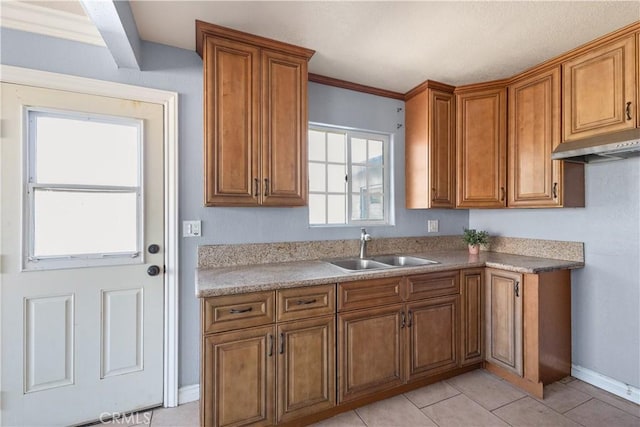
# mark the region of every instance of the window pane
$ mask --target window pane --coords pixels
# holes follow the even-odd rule
[[[328,133],[328,155],[327,159],[329,162],[342,163],[346,163],[346,135],[344,134]]]
[[[328,164],[328,192],[338,193],[342,193],[346,192],[346,182],[345,178],[346,174],[345,167],[344,165],[336,165]]]
[[[370,163],[382,164],[383,160],[383,142],[379,140],[368,140],[369,147],[368,159]]]
[[[34,196],[34,219],[35,223],[34,242],[34,256],[54,256],[80,254],[95,254],[121,252],[137,252],[137,197],[135,193],[64,192],[60,191],[45,191],[36,189]]]
[[[368,206],[368,218],[372,220],[380,220],[384,219],[384,204],[383,195],[381,191],[383,189],[380,187],[376,188],[372,188],[369,192],[367,200]]]
[[[326,216],[325,212],[326,202],[326,195],[310,194],[309,197],[309,220],[310,224],[326,224]]]
[[[361,202],[362,195],[358,193],[356,193],[351,196],[352,207],[351,218],[353,220],[361,220],[366,219],[366,211],[363,211],[363,207],[366,207]]]
[[[377,167],[370,167],[372,168],[368,168],[368,185],[371,186],[379,186],[381,187],[383,183],[383,168]]]
[[[138,186],[138,160],[139,128],[136,123],[107,123],[94,120],[87,120],[48,116],[36,115],[35,116],[36,123],[35,147],[36,183],[126,186]]]
[[[367,168],[362,166],[352,166],[351,188],[352,192],[358,192],[362,189],[367,187],[367,179],[366,172]]]
[[[352,163],[365,163],[367,160],[366,148],[367,142],[365,139],[355,138],[351,138],[351,159]]]
[[[327,223],[332,224],[345,224],[346,214],[345,216],[346,208],[346,195],[328,195],[328,214]]]
[[[309,191],[317,191],[324,192],[326,187],[325,186],[326,179],[325,164],[315,163],[309,163]]]
[[[309,160],[322,161],[324,162],[326,160],[325,151],[325,132],[310,130],[309,133]]]

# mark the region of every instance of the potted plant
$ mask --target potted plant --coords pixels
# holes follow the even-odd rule
[[[487,245],[489,242],[489,234],[485,231],[478,231],[474,229],[470,229],[464,228],[463,236],[463,240],[468,246],[470,254],[474,255],[479,253],[479,249],[480,245]]]

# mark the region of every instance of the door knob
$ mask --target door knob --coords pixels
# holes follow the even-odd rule
[[[149,253],[154,254],[158,253],[160,249],[159,245],[155,244],[151,244],[150,246],[149,244],[148,251]]]
[[[157,266],[155,265],[151,265],[147,270],[147,274],[150,276],[155,276],[159,274],[160,272],[160,268]]]

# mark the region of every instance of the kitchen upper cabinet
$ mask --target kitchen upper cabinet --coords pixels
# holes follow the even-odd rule
[[[196,21],[196,46],[203,59],[204,73],[204,171],[205,206],[300,206],[307,203],[307,63],[314,51],[222,27]]]
[[[527,75],[512,82],[508,88],[508,207],[584,207],[584,165],[551,159],[552,152],[560,143],[560,66],[539,71],[532,75]]]
[[[472,85],[456,88],[456,126],[457,187],[457,199],[456,206],[460,208],[500,208],[506,206],[506,153],[507,149],[506,132],[506,88],[504,84],[493,82],[492,83]]]
[[[405,99],[405,174],[406,208],[455,208],[455,97],[453,93],[454,87],[432,81],[428,81],[406,94]]]
[[[519,376],[523,376],[523,297],[522,274],[492,269],[486,269],[486,306],[485,311],[487,315],[486,330],[486,360],[502,368]]]
[[[629,35],[619,40],[589,50],[567,61],[562,64],[563,82],[563,120],[564,126],[563,141],[569,141],[602,134],[634,128],[638,125],[637,85],[636,35]]]
[[[484,344],[483,340],[484,334],[484,287],[483,283],[484,269],[471,269],[460,271],[461,304],[461,366],[482,362],[484,354],[483,350]]]

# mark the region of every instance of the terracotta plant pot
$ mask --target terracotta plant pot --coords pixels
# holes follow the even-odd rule
[[[468,244],[469,254],[474,255],[475,255],[479,254],[479,250],[480,246],[478,245],[469,245]]]

